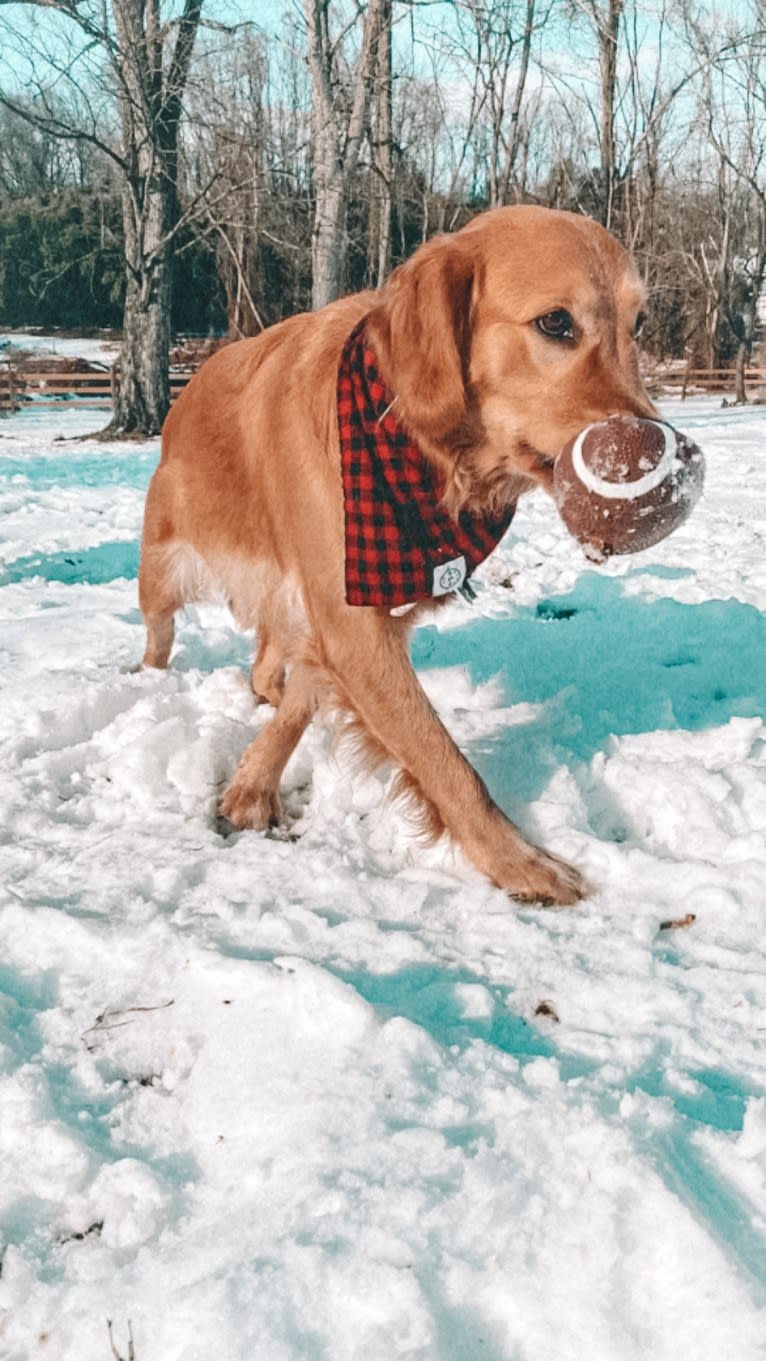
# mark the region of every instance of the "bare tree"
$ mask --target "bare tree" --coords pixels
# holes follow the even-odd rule
[[[708,293],[706,312],[712,348],[717,360],[720,343],[727,328],[734,341],[737,402],[746,402],[746,369],[751,360],[757,332],[758,302],[766,283],[766,7],[762,0],[751,0],[744,13],[722,25],[715,15],[705,16],[689,5],[685,12],[687,36],[699,68],[697,124],[706,140],[714,190],[709,196],[708,225],[698,245],[698,273]]]
[[[346,218],[350,191],[354,183],[368,121],[375,60],[385,0],[369,0],[362,18],[334,15],[339,31],[331,28],[331,0],[306,0],[308,59],[312,88],[312,140],[315,195],[315,211],[312,235],[312,299],[315,309],[334,299],[342,292],[346,245]],[[346,54],[354,37],[359,44],[355,61]]]
[[[534,37],[543,29],[551,14],[551,5],[534,0],[463,0],[457,9],[455,42],[463,62],[475,71],[475,119],[482,146],[482,158],[486,167],[487,201],[492,208],[507,203],[511,197],[520,198],[523,188],[523,176],[518,173],[523,159],[526,131],[522,113]]]
[[[260,36],[245,32],[233,48],[216,42],[198,58],[200,80],[190,99],[190,116],[194,124],[184,139],[182,176],[188,197],[205,204],[194,230],[206,239],[215,253],[219,276],[224,286],[229,336],[236,338],[257,334],[263,327],[262,303],[258,299],[261,227],[268,190],[268,163],[270,144],[266,98],[268,83],[268,51]]]
[[[718,105],[714,102],[712,76],[708,74],[705,83],[708,136],[718,158],[722,173],[731,185],[731,200],[737,204],[738,247],[729,289],[722,292],[729,323],[736,338],[736,401],[746,402],[746,369],[751,360],[756,334],[758,302],[766,279],[766,45],[763,31],[750,29],[743,42],[719,61],[720,82]]]
[[[616,192],[619,178],[617,154],[616,120],[618,97],[618,64],[621,26],[626,0],[570,0],[569,11],[573,19],[584,18],[591,34],[595,37],[599,76],[598,83],[599,88],[598,99],[590,105],[590,110],[597,127],[598,149],[598,165],[596,183],[590,186],[588,209],[609,229],[614,221]]]
[[[12,196],[59,190],[69,186],[90,186],[99,181],[110,179],[109,169],[100,153],[80,142],[64,142],[0,103],[0,188]]]
[[[197,240],[203,240],[214,255],[225,295],[229,337],[234,338],[256,334],[267,324],[309,305],[310,279],[311,178],[309,112],[310,97],[304,48],[288,20],[280,37],[269,40],[247,29],[238,33],[234,42],[218,32],[198,49],[195,61],[195,80],[188,97],[188,115],[182,138],[180,180],[184,202],[197,205],[190,226]]]
[[[73,112],[61,114],[41,81],[34,104],[0,92],[0,101],[51,136],[65,141],[86,142],[98,148],[116,167],[121,188],[126,280],[124,319],[119,384],[110,435],[151,434],[159,430],[169,405],[168,354],[170,339],[171,275],[173,247],[179,224],[177,192],[179,129],[188,74],[204,0],[185,0],[178,18],[161,15],[161,0],[111,0],[109,9],[98,0],[24,0],[24,5],[55,13],[75,26],[81,41],[64,68],[55,52],[46,53],[45,68],[66,81],[73,96]],[[111,88],[116,92],[117,128],[113,130],[104,111]],[[29,57],[31,39],[20,25],[14,36]]]

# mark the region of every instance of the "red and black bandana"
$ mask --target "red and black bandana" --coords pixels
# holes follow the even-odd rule
[[[498,516],[476,515],[463,510],[455,520],[441,503],[442,490],[437,473],[393,415],[391,395],[376,370],[374,353],[366,341],[364,318],[350,335],[343,350],[338,371],[337,400],[345,516],[345,565],[346,601],[351,605],[401,606],[448,593],[463,586],[468,576],[494,549],[511,523],[516,505],[507,506]]]

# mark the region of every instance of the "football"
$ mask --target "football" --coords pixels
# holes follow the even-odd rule
[[[589,556],[597,560],[613,554],[627,554],[649,548],[667,536],[685,520],[701,495],[704,477],[704,457],[692,440],[664,422],[632,416],[615,415],[585,428],[560,452],[554,470],[554,499],[563,520],[572,535],[582,544]]]

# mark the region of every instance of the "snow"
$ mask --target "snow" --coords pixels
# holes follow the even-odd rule
[[[50,355],[61,357],[83,359],[110,367],[119,355],[119,341],[107,335],[86,337],[42,334],[36,331],[0,330],[0,357],[12,359],[16,351],[27,351],[37,356]]]
[[[93,411],[26,412],[0,419],[0,652],[4,692],[0,720],[0,1355],[4,1361],[99,1361],[134,1344],[136,1361],[481,1361],[756,1361],[766,1355],[766,665],[766,409],[720,410],[710,398],[663,406],[707,453],[707,492],[686,525],[650,551],[593,568],[542,497],[528,499],[483,574],[478,601],[451,605],[414,636],[414,657],[431,698],[502,804],[530,834],[581,866],[597,889],[577,910],[517,909],[444,843],[425,851],[386,794],[391,772],[363,773],[322,722],[307,734],[286,771],[284,831],[219,838],[214,819],[217,793],[267,712],[253,709],[247,674],[250,644],[220,608],[188,610],[169,673],[133,673],[144,642],[134,586],[142,502],[158,446],[59,441],[98,427]]]

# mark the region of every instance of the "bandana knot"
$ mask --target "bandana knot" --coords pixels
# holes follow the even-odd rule
[[[365,339],[365,318],[353,330],[344,347],[338,371],[337,402],[345,518],[345,567],[346,601],[351,605],[403,606],[461,589],[470,574],[495,548],[512,521],[515,503],[494,516],[461,511],[455,520],[442,503],[443,490],[438,473],[395,417],[393,399],[377,371],[374,353]]]

